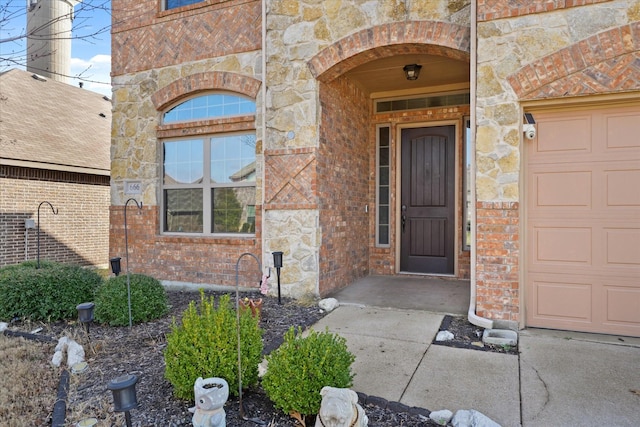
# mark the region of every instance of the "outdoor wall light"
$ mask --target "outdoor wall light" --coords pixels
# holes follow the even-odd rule
[[[121,257],[115,257],[110,259],[111,270],[115,276],[118,276],[121,271]]]
[[[94,320],[94,311],[95,303],[92,302],[80,303],[76,308],[78,312],[79,321],[84,324],[86,331],[89,332],[89,327],[90,323]]]
[[[127,427],[131,427],[131,419],[129,411],[138,407],[135,386],[137,382],[137,378],[135,375],[125,374],[110,381],[107,387],[107,389],[112,391],[114,402],[114,411],[119,412],[125,412],[125,418]]]
[[[422,66],[418,64],[408,64],[403,67],[403,69],[405,73],[406,79],[411,81],[416,80],[418,79]]]
[[[276,268],[277,276],[278,298],[278,304],[281,304],[281,298],[280,275],[280,270],[283,266],[283,252],[279,251],[277,251],[272,253],[274,261],[274,267]]]

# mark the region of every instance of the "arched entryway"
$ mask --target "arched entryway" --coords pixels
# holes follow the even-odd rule
[[[469,27],[441,22],[420,21],[387,24],[360,31],[329,46],[309,61],[310,70],[320,83],[319,147],[317,161],[321,241],[320,258],[320,293],[325,294],[368,274],[425,273],[465,278],[469,277],[469,258],[465,226],[466,182],[465,149],[466,121],[469,114]],[[404,68],[417,64],[420,73],[417,79],[409,79]]]

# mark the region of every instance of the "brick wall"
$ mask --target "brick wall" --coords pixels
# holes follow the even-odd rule
[[[261,206],[256,206],[256,237],[227,237],[223,238],[192,236],[159,235],[159,219],[157,206],[143,206],[140,210],[131,202],[127,211],[127,234],[130,272],[146,274],[167,281],[235,286],[235,269],[237,260],[242,253],[249,252],[260,258],[261,250],[259,229],[261,231]],[[121,265],[124,273],[126,266],[125,233],[124,224],[124,208],[120,206],[110,206],[110,233],[109,237],[110,257],[122,257]],[[261,277],[255,261],[243,258],[239,266],[239,286],[256,287]]]
[[[37,227],[37,213],[39,204],[44,201],[50,202],[58,211],[57,215],[53,214],[50,206],[45,203],[40,208],[40,260],[49,260],[82,265],[106,265],[108,261],[108,235],[109,177],[85,175],[74,173],[40,170],[3,166],[0,175],[0,266],[15,264],[28,260],[37,260],[37,229],[25,230],[25,219],[34,219]]]
[[[258,50],[261,46],[261,0],[211,0],[180,8],[164,11],[159,10],[159,0],[112,0],[112,75],[120,75],[237,53]]]
[[[518,262],[520,246],[519,225],[519,202],[476,202],[477,237],[477,264],[476,268],[477,288],[477,313],[481,316],[493,319],[519,321],[520,313],[519,274],[519,266]]]
[[[608,2],[613,0],[547,0],[543,1],[539,0],[534,1],[530,0],[480,0],[478,3],[477,13],[479,21],[488,21],[497,19],[521,16],[537,13],[541,13],[580,6]]]
[[[321,295],[348,284],[368,273],[369,244],[370,230],[369,225],[370,215],[365,212],[365,204],[372,206],[369,196],[371,141],[375,141],[370,123],[370,100],[351,81],[343,76],[330,83],[320,85],[321,120],[320,143],[317,161],[318,193],[322,242],[320,250],[319,289]]]

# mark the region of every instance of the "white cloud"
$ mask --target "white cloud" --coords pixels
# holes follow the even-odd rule
[[[83,88],[89,90],[97,92],[112,98],[110,70],[111,72],[111,55],[99,54],[89,59],[71,58],[71,76],[80,76],[80,79],[76,78],[71,79],[71,84],[78,85],[81,81],[83,84]]]

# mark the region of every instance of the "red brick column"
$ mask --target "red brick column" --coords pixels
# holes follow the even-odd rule
[[[520,311],[519,278],[519,251],[520,247],[519,230],[519,202],[477,202],[476,208],[477,232],[476,244],[477,248],[477,263],[476,268],[477,290],[477,302],[476,311],[481,316],[493,319],[519,321]]]

